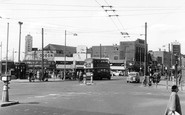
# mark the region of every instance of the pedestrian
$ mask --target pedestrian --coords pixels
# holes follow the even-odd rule
[[[83,72],[80,70],[78,74],[79,79],[79,83],[81,83],[83,78]]]
[[[179,90],[177,85],[173,85],[171,88],[171,93],[167,107],[164,115],[173,115],[174,112],[174,115],[178,115],[177,112],[178,114],[179,112],[179,115],[181,115],[182,115],[181,107],[180,100],[180,99],[177,93]]]
[[[30,70],[29,75],[29,82],[32,82],[33,78],[33,72],[34,71]]]

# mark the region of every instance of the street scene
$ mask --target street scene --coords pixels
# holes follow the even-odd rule
[[[154,115],[183,115],[185,112],[185,38],[184,34],[185,26],[184,16],[185,4],[183,0],[176,1],[172,0],[115,0],[52,0],[33,0],[29,1],[19,0],[0,0],[0,98],[0,115],[88,115]]]
[[[19,100],[19,104],[9,106],[0,108],[0,113],[3,115],[65,115],[88,115],[86,114],[95,115],[141,115],[146,114],[148,115],[163,114],[166,108],[170,93],[170,87],[173,83],[169,82],[169,89],[166,89],[166,81],[161,81],[156,88],[156,85],[148,86],[144,86],[140,83],[126,83],[126,79],[124,76],[118,77],[119,76],[112,78],[112,81],[107,80],[96,80],[93,85],[85,85],[81,84],[77,81],[63,81],[59,79],[54,80],[50,79],[48,82],[44,82],[40,83],[37,81],[30,83],[26,80],[17,80],[11,81],[10,90],[10,100],[13,101]],[[182,111],[185,106],[185,91],[179,91],[179,95],[181,100]]]

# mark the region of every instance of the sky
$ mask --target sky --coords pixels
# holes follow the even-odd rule
[[[185,20],[185,1],[183,0],[121,0],[0,0],[0,42],[2,42],[2,55],[3,59],[6,55],[7,37],[7,23],[9,23],[8,46],[8,57],[17,60],[18,55],[17,51],[19,46],[19,21],[23,22],[21,34],[21,60],[24,56],[25,36],[29,34],[33,37],[33,47],[42,48],[42,34],[41,30],[44,29],[44,46],[51,44],[55,44],[64,45],[65,41],[65,30],[67,31],[66,38],[66,45],[71,46],[86,45],[87,47],[103,45],[110,45],[117,44],[119,45],[121,41],[133,41],[139,38],[141,39],[145,39],[144,35],[145,33],[145,23],[147,23],[147,41],[149,49],[150,50],[156,51],[160,49],[163,50],[168,50],[168,45],[176,41],[181,44],[181,50],[184,55],[185,53]],[[122,35],[121,32],[129,34],[127,35]],[[78,36],[73,36],[75,32]],[[15,52],[13,57],[13,51]]]

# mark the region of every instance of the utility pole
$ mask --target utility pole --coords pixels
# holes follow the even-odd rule
[[[44,54],[43,52],[44,48],[43,50],[44,42],[44,29],[42,27],[42,80],[44,76]]]
[[[18,61],[20,65],[20,54],[21,42],[21,24],[22,26],[23,22],[18,22],[20,26],[19,41],[19,48]]]
[[[65,42],[64,46],[65,44],[64,49],[64,76],[63,80],[65,80],[66,76],[66,41],[67,31],[65,29]]]
[[[144,76],[146,76],[147,66],[147,23],[145,21],[145,45],[144,43],[145,48],[144,59]]]
[[[20,56],[21,42],[21,24],[22,26],[23,22],[18,21],[20,22],[18,22],[20,26],[19,37],[19,46],[18,59],[18,65],[19,69],[17,78],[18,78],[22,77],[20,76],[21,74],[20,73],[21,69],[20,71],[21,67],[20,62]]]
[[[9,102],[9,93],[8,88],[9,90],[8,83],[9,85],[8,74],[8,68],[7,70],[8,66],[8,49],[9,35],[9,23],[7,23],[7,41],[6,56],[6,63],[5,74],[4,78],[1,79],[4,81],[2,96],[2,102]]]
[[[2,40],[1,42],[1,55],[0,59],[1,57],[0,69],[0,73],[2,73]]]
[[[8,66],[7,68],[8,64],[7,61],[8,63],[8,50],[9,36],[9,23],[7,23],[7,41],[6,56],[6,65],[5,76],[2,76],[2,81],[4,82],[3,86],[2,95],[2,102],[4,103],[1,103],[1,107],[14,104],[18,104],[20,102],[16,101],[15,102],[13,101],[9,101],[9,93],[8,89],[9,89],[8,85],[10,80],[11,80],[11,77],[8,73]]]

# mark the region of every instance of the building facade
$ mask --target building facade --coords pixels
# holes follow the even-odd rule
[[[65,53],[66,55],[66,57],[73,57],[73,54],[76,53],[76,47],[68,46],[60,45],[52,44],[48,44],[45,48],[44,46],[44,50],[48,51],[52,51],[54,53],[55,57],[64,57]],[[63,52],[67,51],[66,52],[66,53]]]
[[[92,48],[90,48],[92,57],[95,58],[109,58],[109,60],[119,60],[120,59],[119,54],[119,45],[105,46],[100,46],[102,45],[98,46],[92,46]]]
[[[120,42],[119,54],[120,60],[123,60],[124,59],[126,63],[127,68],[136,68],[133,70],[138,71],[145,69],[143,68],[144,66],[144,62],[145,46],[145,41],[140,39],[135,40],[137,41],[128,41]]]

